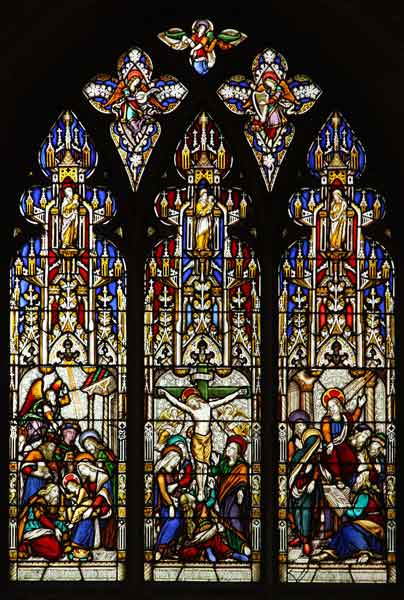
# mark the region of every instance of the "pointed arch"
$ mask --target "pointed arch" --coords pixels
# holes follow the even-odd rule
[[[50,183],[35,185],[21,195],[20,208],[23,216],[38,227],[38,234],[20,247],[10,271],[10,365],[11,369],[10,490],[10,539],[11,579],[17,581],[94,579],[122,580],[124,576],[126,545],[126,269],[124,258],[116,245],[99,234],[95,227],[104,225],[116,215],[117,201],[108,189],[90,185],[87,181],[97,166],[97,153],[84,127],[73,112],[66,110],[58,118],[39,150],[39,166]]]
[[[177,172],[186,182],[182,187],[171,187],[159,193],[155,201],[155,211],[163,223],[175,227],[175,234],[157,243],[147,261],[145,273],[145,463],[146,488],[145,511],[145,580],[255,581],[259,579],[261,556],[260,486],[261,441],[260,404],[260,270],[258,260],[249,244],[233,236],[231,228],[237,223],[242,224],[251,205],[251,198],[240,188],[225,188],[222,183],[232,166],[231,154],[218,126],[209,114],[200,113],[182,137],[175,154]]]
[[[281,342],[279,356],[279,441],[280,445],[279,484],[283,486],[279,498],[280,553],[279,558],[280,577],[283,582],[320,582],[336,576],[340,582],[395,582],[396,523],[395,486],[394,294],[395,282],[393,261],[384,247],[367,235],[365,228],[380,221],[385,213],[386,199],[371,188],[359,188],[357,182],[367,165],[364,147],[342,114],[332,113],[308,151],[308,167],[321,184],[318,189],[304,188],[292,196],[289,203],[289,216],[307,229],[307,234],[288,248],[282,259],[279,274],[279,335]],[[292,408],[291,382],[297,383],[299,388],[299,405]]]

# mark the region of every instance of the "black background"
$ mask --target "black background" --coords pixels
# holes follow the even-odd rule
[[[275,470],[277,459],[275,411],[277,380],[276,270],[281,251],[303,232],[288,220],[287,201],[292,193],[304,185],[317,185],[306,169],[306,156],[309,145],[332,110],[341,110],[367,148],[367,167],[360,184],[374,188],[388,197],[388,213],[383,223],[368,232],[388,248],[396,263],[398,433],[403,420],[400,409],[400,338],[403,289],[400,247],[402,232],[402,153],[404,127],[403,92],[404,61],[403,8],[389,0],[377,3],[323,0],[235,4],[159,4],[150,2],[88,0],[59,2],[27,0],[2,6],[0,47],[1,73],[0,96],[1,100],[0,333],[0,435],[2,458],[0,563],[2,576],[0,588],[5,598],[41,597],[46,598],[140,597],[157,598],[222,597],[332,596],[351,595],[369,597],[396,592],[400,586],[338,585],[276,584]],[[254,584],[143,584],[143,369],[143,268],[145,257],[154,243],[170,231],[154,219],[153,198],[165,186],[180,183],[173,165],[173,151],[185,128],[201,109],[207,110],[218,122],[234,153],[234,166],[228,182],[240,185],[253,197],[254,211],[248,226],[257,228],[257,239],[244,230],[239,233],[254,246],[262,266],[264,459],[263,468],[264,561],[262,582]],[[125,583],[8,583],[7,533],[8,383],[8,269],[13,255],[26,237],[39,231],[21,219],[18,209],[19,195],[32,184],[46,184],[37,164],[37,149],[61,111],[69,107],[76,113],[94,141],[100,162],[90,182],[107,185],[118,198],[118,216],[105,231],[121,248],[127,259],[129,288],[128,309],[129,374],[128,427],[128,576]],[[82,85],[99,72],[114,74],[118,55],[137,44],[151,55],[155,75],[169,73],[178,77],[191,91],[178,110],[161,118],[162,134],[147,166],[137,193],[132,192],[122,163],[109,134],[110,119],[92,108],[81,93]],[[273,193],[267,194],[258,166],[242,132],[243,119],[230,113],[215,93],[225,78],[238,73],[249,75],[253,56],[268,46],[282,52],[289,63],[289,74],[306,73],[322,87],[323,94],[312,111],[295,119],[296,134],[280,170]],[[155,34],[174,25],[189,30],[194,18],[212,18],[216,31],[228,26],[248,33],[248,39],[231,53],[218,52],[216,66],[206,77],[199,77],[189,65],[187,53],[174,52],[158,40]],[[402,520],[398,511],[398,571],[403,572],[400,542],[403,538]],[[125,239],[118,239],[113,230],[122,223]],[[24,235],[13,238],[14,227],[19,227]],[[398,436],[399,464],[404,453]],[[148,226],[155,227],[155,235],[147,236]],[[400,477],[398,507],[403,497]]]

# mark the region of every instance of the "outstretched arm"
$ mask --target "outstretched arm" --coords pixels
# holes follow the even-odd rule
[[[356,401],[356,406],[354,410],[351,412],[352,416],[353,422],[357,422],[359,419],[361,415],[362,411],[362,409],[367,400],[367,398],[364,394],[363,396],[358,397]]]
[[[240,389],[224,397],[210,402],[209,404],[211,408],[216,408],[230,402],[234,399],[240,395]]]
[[[186,404],[179,401],[170,393],[166,390],[162,388],[159,391],[160,395],[164,395],[169,402],[178,408],[192,415],[193,411]]]

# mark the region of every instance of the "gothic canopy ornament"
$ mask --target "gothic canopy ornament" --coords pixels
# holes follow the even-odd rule
[[[396,436],[395,415],[395,272],[393,259],[382,245],[366,230],[382,221],[386,210],[386,198],[377,191],[359,183],[367,162],[363,144],[342,114],[335,112],[328,117],[309,149],[308,167],[316,180],[316,187],[304,187],[294,193],[289,202],[289,216],[306,232],[288,247],[282,257],[279,273],[279,471],[281,483],[279,487],[279,568],[281,582],[299,582],[310,569],[312,584],[333,578],[335,572],[349,573],[350,581],[372,583],[394,583],[396,579],[396,476],[395,453]],[[356,536],[357,528],[377,523],[377,535],[363,545]],[[366,498],[366,512],[358,513],[359,499]],[[316,469],[329,474],[323,482],[315,477]],[[291,516],[298,525],[288,529],[289,507]],[[320,506],[320,491],[331,509]],[[308,518],[299,520],[303,504]],[[321,439],[325,450],[319,453]],[[299,477],[305,477],[303,488]],[[344,513],[346,521],[339,519]]]
[[[95,571],[99,580],[123,580],[125,576],[126,544],[126,465],[126,264],[119,247],[102,234],[103,227],[117,215],[117,200],[112,191],[89,181],[97,165],[96,149],[83,124],[71,110],[66,110],[59,115],[39,149],[38,162],[44,176],[42,183],[32,185],[20,196],[19,205],[23,218],[36,226],[36,234],[20,243],[10,269],[10,311],[9,362],[10,368],[9,533],[10,580],[15,581],[71,581],[79,563],[86,569],[81,578],[89,580]],[[101,504],[103,508],[101,526],[96,513],[90,518],[83,518],[83,512]],[[90,477],[99,479],[90,491],[86,491]],[[38,561],[36,568],[32,568],[33,560]]]
[[[150,155],[159,137],[161,129],[157,119],[160,115],[171,112],[177,108],[188,93],[184,85],[171,75],[165,75],[152,79],[153,64],[147,53],[135,46],[119,57],[117,65],[118,78],[103,74],[97,75],[84,86],[83,93],[92,105],[102,113],[113,114],[115,118],[110,127],[111,135],[126,169],[131,183],[132,189],[136,191]]]

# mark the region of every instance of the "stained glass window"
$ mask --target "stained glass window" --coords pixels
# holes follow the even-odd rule
[[[173,76],[165,75],[152,79],[153,64],[149,55],[136,45],[120,56],[117,62],[117,77],[101,74],[96,76],[84,86],[83,93],[92,105],[99,111],[106,114],[112,114],[115,118],[110,127],[110,133],[126,169],[132,188],[137,189],[148,161],[160,135],[161,127],[158,121],[159,115],[169,113],[175,110],[187,94],[187,89]]]
[[[214,66],[216,61],[216,49],[227,51],[237,46],[247,38],[247,35],[234,29],[225,29],[216,34],[214,30],[214,25],[211,20],[203,19],[197,19],[192,25],[190,34],[178,27],[173,27],[158,34],[159,39],[173,49],[183,51],[189,49],[189,61],[195,72],[201,75],[207,75]]]
[[[297,75],[293,77],[287,77],[288,65],[283,55],[271,48],[267,48],[255,56],[252,65],[252,80],[242,75],[235,75],[220,86],[217,92],[229,110],[236,114],[246,116],[244,131],[247,140],[255,156],[268,191],[272,190],[282,162],[294,137],[295,127],[288,117],[305,113],[311,109],[321,94],[320,88],[307,75]]]
[[[343,21],[345,45],[341,39],[342,7],[274,4],[261,20],[253,9],[197,16],[194,5],[168,17],[147,5],[110,3],[94,16],[93,3],[83,4],[79,24],[72,11],[56,5],[44,13],[21,10],[10,31],[27,28],[27,36],[6,36],[4,88],[15,92],[16,62],[24,65],[23,96],[4,94],[8,117],[3,123],[7,172],[3,179],[2,231],[5,270],[3,291],[4,341],[10,331],[10,352],[3,342],[4,398],[10,393],[2,438],[9,451],[9,571],[12,582],[62,583],[56,589],[80,594],[96,584],[127,579],[119,589],[128,590],[144,565],[145,593],[160,593],[160,582],[195,583],[191,588],[210,594],[203,582],[236,583],[229,592],[246,595],[242,582],[265,581],[265,586],[246,586],[255,593],[278,592],[273,583],[392,583],[396,581],[396,475],[399,446],[396,440],[394,304],[396,297],[394,263],[399,267],[399,243],[389,229],[399,209],[372,187],[360,187],[366,164],[364,147],[344,116],[334,112],[324,124],[309,150],[307,175],[299,172],[298,157],[327,114],[329,101],[348,106],[359,130],[366,133],[373,170],[366,171],[368,185],[387,172],[390,195],[399,192],[400,103],[394,93],[385,94],[386,56],[397,74],[401,66],[394,36],[380,36],[390,11],[379,12],[372,32],[371,15],[350,5],[350,18]],[[106,159],[100,170],[93,141],[71,109],[60,115],[40,148],[39,163],[44,177],[26,173],[28,148],[55,105],[63,106],[67,94],[78,113],[88,101],[86,121]],[[132,340],[131,415],[130,496],[131,528],[126,530],[126,336]],[[32,179],[19,200],[21,215],[13,216],[15,182],[26,175]],[[289,200],[290,227],[282,221],[294,180],[317,179],[317,186],[308,183]],[[123,208],[131,240],[124,243],[114,224]],[[123,252],[134,273],[128,293]],[[131,328],[126,331],[126,295],[131,299]],[[111,189],[90,183],[94,172],[97,183],[112,176]],[[179,137],[174,159],[177,173],[166,165]],[[129,568],[125,568],[127,534],[131,536]],[[109,57],[125,47],[114,70]],[[279,346],[274,336],[279,300]],[[275,292],[280,247],[279,296]],[[60,20],[73,26],[60,35]],[[314,78],[298,74],[309,66]],[[244,174],[232,165],[235,153]],[[10,597],[24,588],[10,585]],[[264,344],[259,343],[262,313]],[[261,483],[266,490],[261,513]],[[279,382],[279,403],[272,393]]]
[[[309,149],[308,164],[311,174],[319,180],[319,188],[303,188],[292,196],[289,203],[289,216],[306,229],[307,234],[289,247],[281,262],[279,280],[279,435],[280,454],[279,475],[279,571],[282,582],[301,582],[386,583],[395,581],[396,524],[395,481],[394,326],[394,269],[392,260],[384,247],[366,233],[366,228],[382,220],[387,202],[380,193],[357,183],[365,168],[366,160],[364,147],[344,117],[338,113],[332,113]]]
[[[10,466],[9,477],[10,505],[9,538],[11,579],[20,581],[57,580],[123,580],[126,542],[126,416],[126,271],[124,259],[116,245],[97,232],[116,215],[117,201],[111,191],[103,187],[92,186],[87,182],[97,165],[97,153],[85,129],[74,113],[68,110],[59,116],[40,148],[39,165],[48,182],[33,186],[21,195],[20,210],[27,221],[37,226],[38,234],[21,246],[11,268],[10,286],[10,360],[11,392]]]
[[[241,226],[251,206],[251,198],[240,187],[224,188],[223,181],[231,169],[232,159],[229,148],[220,129],[209,114],[202,111],[188,129],[177,147],[174,160],[178,173],[185,181],[185,185],[166,188],[155,199],[155,211],[160,221],[175,228],[176,233],[158,242],[147,261],[145,275],[145,401],[144,449],[145,457],[145,579],[155,581],[255,581],[259,579],[261,552],[260,491],[261,480],[260,455],[261,434],[260,413],[260,272],[258,260],[250,246],[231,232],[236,223]]]

